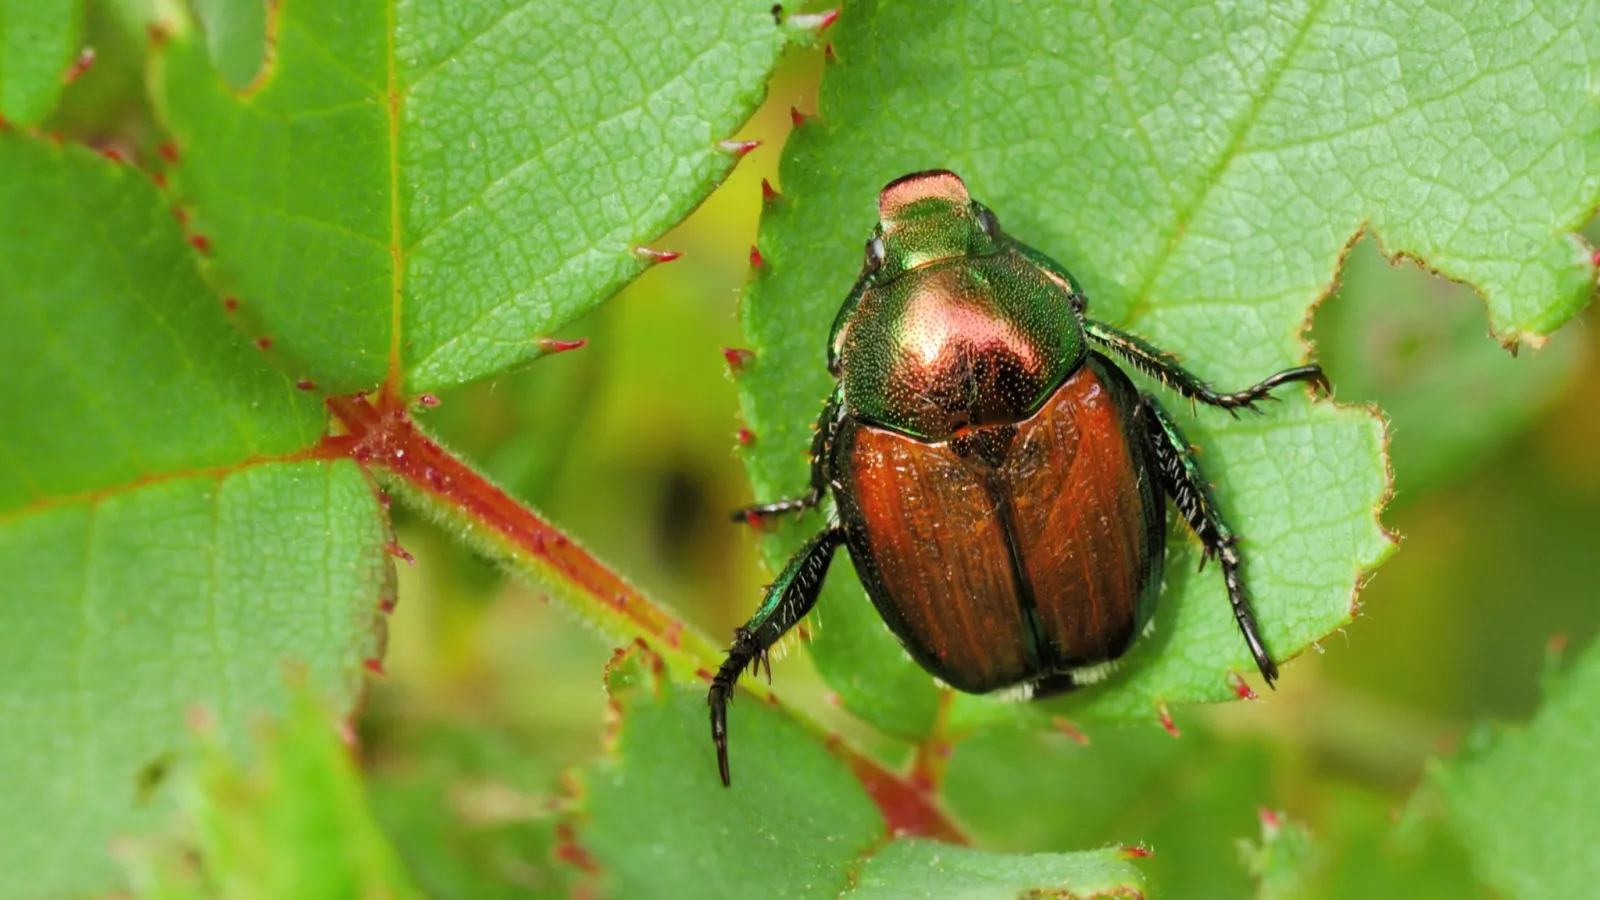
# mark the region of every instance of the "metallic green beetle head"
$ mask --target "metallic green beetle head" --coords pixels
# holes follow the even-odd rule
[[[879,222],[867,244],[867,268],[872,270],[872,277],[881,284],[915,268],[953,258],[990,255],[1002,249],[1002,235],[991,211],[971,199],[962,180],[950,171],[935,170],[903,176],[887,185],[879,195]]]
[[[1085,356],[1086,343],[1076,304],[1082,301],[1064,270],[1006,236],[989,209],[971,199],[962,180],[950,171],[936,170],[904,176],[884,187],[879,198],[880,220],[867,243],[862,272],[835,322],[829,348],[829,370],[840,380],[847,411],[865,421],[931,441],[945,441],[970,428],[1019,422],[1034,414]]]

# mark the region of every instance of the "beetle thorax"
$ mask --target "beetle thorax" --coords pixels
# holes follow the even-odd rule
[[[840,368],[848,410],[864,420],[932,441],[947,440],[970,428],[1019,422],[1034,414],[1057,385],[1080,363],[1083,343],[1080,324],[1058,287],[1009,252],[983,258],[960,258],[915,269],[864,293],[848,323],[840,345]]]

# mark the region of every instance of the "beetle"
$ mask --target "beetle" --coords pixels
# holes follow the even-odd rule
[[[1282,370],[1244,391],[1221,393],[1148,341],[1087,316],[1087,297],[1064,266],[1003,232],[992,211],[970,197],[962,178],[944,169],[903,175],[883,188],[860,274],[833,323],[826,360],[836,383],[818,421],[810,456],[810,486],[803,496],[740,509],[734,519],[751,523],[813,508],[831,493],[838,520],[805,543],[771,585],[755,615],[739,629],[709,691],[711,731],[723,785],[730,785],[726,709],[739,676],[750,666],[769,666],[768,650],[812,609],[837,548],[846,545],[868,595],[887,626],[917,663],[951,688],[975,694],[1017,688],[1042,697],[1084,683],[1123,654],[1150,621],[1163,578],[1167,497],[1203,545],[1202,561],[1217,559],[1238,628],[1268,685],[1279,675],[1248,601],[1237,537],[1220,512],[1190,445],[1156,398],[1137,389],[1113,356],[1197,404],[1258,412],[1272,389],[1295,381],[1329,389],[1319,365]]]

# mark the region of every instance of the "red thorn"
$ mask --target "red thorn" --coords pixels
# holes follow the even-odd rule
[[[1592,251],[1590,259],[1591,265],[1600,267],[1600,249]]]
[[[1264,829],[1270,831],[1274,831],[1281,827],[1281,820],[1276,811],[1266,807],[1261,807],[1258,811],[1258,816]]]
[[[833,43],[831,41],[825,44],[824,54],[826,63],[834,63],[838,61],[838,58],[835,52]]]
[[[160,157],[169,163],[176,164],[179,160],[179,152],[176,144],[171,141],[161,143],[157,149],[157,151]]]
[[[761,269],[764,265],[764,258],[756,245],[752,245],[750,250],[749,259],[750,264],[753,269]]]
[[[164,174],[158,172],[152,175],[152,181],[160,188],[164,189],[168,187],[168,183]]]
[[[1055,730],[1082,746],[1087,746],[1091,743],[1089,737],[1079,730],[1067,719],[1060,717],[1054,717],[1051,722]]]
[[[126,161],[121,152],[112,147],[104,147],[99,150],[100,155],[112,162],[120,164]]]
[[[62,80],[64,84],[71,84],[78,80],[93,64],[96,58],[96,51],[91,47],[84,47],[70,67],[63,73]]]
[[[209,255],[211,251],[211,244],[208,237],[202,235],[196,234],[189,237],[189,242],[193,248],[202,254]]]
[[[388,493],[382,491],[378,491],[377,494],[381,507],[385,509],[389,509],[392,503],[392,499]]]
[[[1235,672],[1229,672],[1229,679],[1231,683],[1236,697],[1242,700],[1255,700],[1259,699],[1257,695],[1241,675]]]
[[[386,674],[381,660],[374,658],[369,658],[363,661],[364,668],[370,673],[381,676]]]
[[[736,439],[741,446],[749,446],[754,443],[756,437],[753,431],[746,427],[739,429],[736,435]]]
[[[740,141],[731,139],[718,142],[718,148],[737,157],[742,157],[762,145],[761,140]]]
[[[807,117],[796,108],[791,106],[790,115],[793,126],[798,128],[804,125]]]
[[[234,312],[238,310],[240,304],[238,299],[232,296],[228,296],[223,299],[222,303],[226,311],[230,312]]]
[[[391,540],[384,545],[384,550],[391,555],[404,561],[409,565],[415,566],[415,558],[396,541]]]
[[[305,391],[315,391],[317,386],[314,381],[307,379],[301,379],[296,381],[295,385],[298,390]]]
[[[1152,856],[1152,851],[1147,848],[1139,846],[1124,846],[1119,849],[1118,855],[1125,859],[1137,859],[1148,858]]]
[[[824,31],[836,21],[840,13],[839,8],[815,14],[797,14],[789,17],[788,22],[793,27],[816,32]]]
[[[269,351],[273,345],[273,341],[271,337],[267,336],[263,336],[256,339],[255,344],[261,351]]]
[[[1163,703],[1158,703],[1158,715],[1160,723],[1165,730],[1174,738],[1181,738],[1181,733],[1173,719],[1167,706]]]
[[[170,211],[175,220],[181,225],[186,223],[188,218],[187,212],[179,206],[171,206]]]
[[[600,868],[591,854],[577,843],[570,823],[562,822],[556,826],[555,832],[556,842],[551,852],[555,858],[572,866],[585,873],[594,874],[599,872]]]
[[[639,246],[634,248],[634,253],[647,263],[652,265],[673,262],[682,256],[681,252],[670,250],[662,250]]]
[[[754,361],[755,355],[753,351],[741,348],[723,347],[722,353],[731,372],[738,374]]]
[[[430,393],[425,393],[418,396],[416,400],[419,405],[426,408],[435,408],[440,405],[440,401],[438,397]]]
[[[779,194],[772,186],[768,179],[763,178],[761,186],[763,199],[763,203],[771,203],[780,198]]]
[[[576,350],[586,346],[588,339],[562,340],[547,338],[539,338],[537,343],[544,354],[552,354]]]
[[[384,598],[380,603],[380,610],[385,614],[393,614],[397,605],[397,601],[393,598]]]

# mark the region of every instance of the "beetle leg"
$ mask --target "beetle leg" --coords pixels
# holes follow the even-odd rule
[[[818,596],[836,549],[844,540],[844,529],[835,526],[815,536],[792,558],[777,579],[768,589],[762,605],[745,625],[737,629],[726,659],[714,677],[708,695],[712,739],[716,748],[721,779],[725,786],[731,786],[727,747],[726,711],[740,674],[754,662],[758,669],[767,659],[768,650],[810,611]]]
[[[1085,330],[1091,339],[1104,345],[1142,372],[1155,378],[1187,399],[1224,409],[1237,416],[1237,410],[1242,408],[1259,413],[1258,401],[1271,399],[1270,390],[1287,383],[1301,381],[1309,383],[1325,392],[1330,389],[1320,366],[1310,365],[1292,368],[1272,375],[1254,386],[1232,393],[1218,392],[1210,385],[1185,369],[1173,355],[1136,336],[1097,321],[1084,319]]]
[[[1201,540],[1203,547],[1202,566],[1207,557],[1219,560],[1234,616],[1256,663],[1268,685],[1273,686],[1279,672],[1266,647],[1248,599],[1242,578],[1242,560],[1237,548],[1238,540],[1223,518],[1190,445],[1175,422],[1152,396],[1144,395],[1143,404],[1146,413],[1147,443],[1160,484],[1176,505],[1181,515]]]
[[[810,488],[804,496],[741,508],[731,515],[734,522],[758,525],[767,518],[788,513],[802,513],[820,503],[826,489],[828,479],[827,456],[837,425],[841,408],[841,392],[837,388],[825,404],[817,423],[810,453]]]

